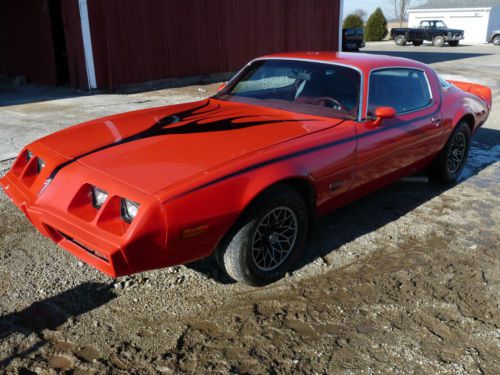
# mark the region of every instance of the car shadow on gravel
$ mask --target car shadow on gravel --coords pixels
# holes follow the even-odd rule
[[[397,219],[456,185],[443,185],[431,183],[422,174],[403,179],[381,190],[367,196],[318,219],[317,223],[306,244],[306,254],[296,265],[292,271],[294,272],[319,259],[328,264],[327,255],[337,250],[343,245],[374,231]],[[500,161],[500,131],[492,129],[482,128],[474,136],[467,164],[458,183],[459,184],[473,176],[494,163]],[[185,265],[190,269],[194,270],[219,283],[224,284],[235,283],[232,279],[219,270],[214,256]]]
[[[7,340],[11,335],[20,334],[27,337],[35,333],[36,343],[25,349],[19,349],[13,354],[6,358],[0,358],[0,370],[8,366],[14,359],[26,356],[35,352],[47,343],[42,334],[44,330],[55,330],[62,325],[75,318],[107,303],[116,297],[112,286],[106,284],[94,282],[87,282],[56,295],[34,303],[23,310],[5,315],[0,317],[0,341]]]

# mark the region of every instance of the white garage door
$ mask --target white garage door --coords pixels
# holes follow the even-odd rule
[[[445,22],[449,27],[462,29],[465,31],[464,38],[465,36],[464,42],[479,43],[486,42],[486,37],[489,13],[483,12],[477,12],[473,15],[462,15],[451,13],[446,18]]]
[[[415,27],[419,25],[421,20],[438,19],[444,21],[448,27],[464,30],[464,43],[486,43],[487,34],[487,29],[489,18],[489,10],[480,9],[478,10],[469,10],[465,11],[449,10],[439,10],[412,12],[410,13],[409,22],[410,27]]]

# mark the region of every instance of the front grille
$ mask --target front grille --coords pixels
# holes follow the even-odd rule
[[[107,257],[103,254],[95,250],[93,250],[82,244],[73,238],[59,231],[58,232],[59,234],[67,240],[71,242],[79,247],[88,253],[108,263],[109,263],[109,261]]]

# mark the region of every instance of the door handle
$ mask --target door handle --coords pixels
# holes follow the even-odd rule
[[[438,117],[435,117],[431,118],[431,123],[437,126],[439,126],[441,123],[441,119]]]

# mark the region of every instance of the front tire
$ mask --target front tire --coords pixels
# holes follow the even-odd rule
[[[219,265],[232,279],[254,286],[266,285],[281,279],[285,274],[293,266],[303,253],[309,225],[309,219],[308,210],[303,199],[296,190],[285,185],[277,185],[264,193],[253,202],[235,226],[221,242],[216,252],[216,258]]]
[[[440,153],[431,166],[429,176],[433,181],[443,183],[451,183],[455,182],[462,172],[466,162],[470,148],[471,131],[468,125],[465,121],[459,122],[449,138],[445,146]]]
[[[439,36],[435,36],[433,40],[433,45],[436,47],[442,47],[444,45],[445,41],[444,37],[437,35]]]
[[[496,35],[493,39],[493,41],[492,41],[495,46],[500,46],[500,35]]]
[[[397,37],[396,35],[395,41],[396,45],[401,46],[405,46],[407,42],[406,37],[402,35],[398,35]]]

